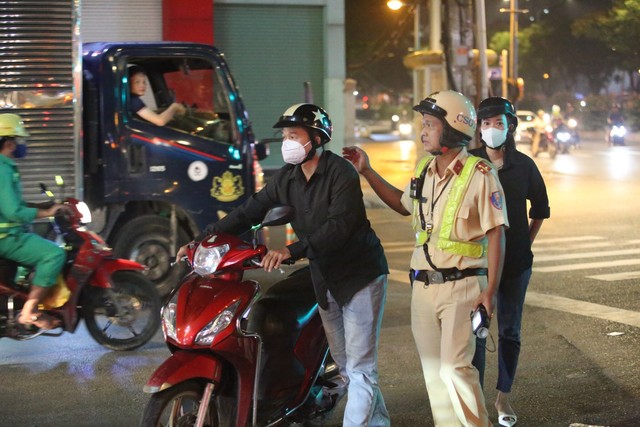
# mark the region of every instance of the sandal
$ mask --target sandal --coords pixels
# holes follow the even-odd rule
[[[27,327],[32,326],[32,325],[42,330],[50,330],[56,328],[60,326],[60,320],[45,313],[39,312],[30,316],[26,316],[21,315],[17,321],[21,324]],[[24,318],[28,317],[28,319]]]

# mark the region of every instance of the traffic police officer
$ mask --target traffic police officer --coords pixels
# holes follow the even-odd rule
[[[371,168],[365,152],[355,147],[345,147],[343,154],[367,180],[378,195],[386,204],[402,215],[412,215],[416,238],[411,264],[412,290],[412,330],[420,357],[434,420],[437,426],[491,426],[479,381],[478,371],[471,364],[475,349],[475,337],[472,331],[470,313],[482,304],[491,317],[504,257],[504,229],[508,225],[502,188],[493,167],[484,160],[468,155],[466,147],[474,135],[476,126],[476,114],[472,103],[460,93],[453,91],[440,91],[432,94],[413,108],[423,116],[421,140],[428,155],[419,162],[415,176],[404,192],[392,186]]]
[[[17,139],[28,135],[21,118],[15,114],[0,114],[0,257],[12,260],[20,264],[35,268],[31,291],[18,319],[20,323],[28,325],[32,324],[39,328],[50,329],[57,325],[55,319],[38,311],[38,305],[47,295],[51,287],[56,284],[57,277],[63,266],[66,258],[65,251],[54,243],[35,234],[26,232],[26,228],[34,219],[53,216],[62,205],[56,204],[47,209],[28,208],[22,198],[22,191],[20,175],[13,159],[24,157],[26,153],[26,146]]]

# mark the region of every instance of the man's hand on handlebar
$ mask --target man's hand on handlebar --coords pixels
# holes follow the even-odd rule
[[[266,272],[270,272],[275,269],[279,269],[281,264],[286,260],[291,258],[291,254],[287,247],[279,249],[275,249],[269,250],[267,254],[263,257],[262,262],[262,266]]]
[[[53,217],[58,210],[62,209],[66,209],[65,205],[61,204],[54,204],[50,207],[45,209],[42,208],[38,209],[37,213],[36,218],[44,218]]]
[[[185,245],[180,247],[176,255],[176,262],[180,262],[182,259],[182,258],[186,256],[187,252],[188,244]]]

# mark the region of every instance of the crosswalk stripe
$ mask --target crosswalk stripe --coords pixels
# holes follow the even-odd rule
[[[612,247],[618,247],[632,245],[636,245],[640,243],[640,241],[630,240],[629,241],[617,242],[605,241],[584,243],[580,243],[565,245],[555,245],[552,247],[545,247],[543,253],[556,252],[564,252],[583,249],[603,248]]]
[[[565,312],[612,321],[636,327],[640,327],[640,312],[631,311],[573,299],[553,295],[534,292],[530,291],[526,293],[525,304],[542,308],[552,309]]]
[[[635,279],[640,279],[640,271],[629,271],[627,272],[620,272],[616,273],[595,275],[587,276],[585,277],[597,280],[612,282],[613,281]]]
[[[602,236],[574,236],[572,237],[568,237],[546,238],[539,238],[534,241],[534,246],[538,245],[542,245],[554,243],[570,242],[579,241],[602,240],[606,238]]]
[[[549,309],[612,321],[636,327],[640,327],[640,312],[631,311],[568,298],[549,294],[540,293],[529,290],[526,294],[525,303],[527,305],[542,308]],[[407,271],[394,269],[390,269],[389,280],[403,284],[408,284],[409,280]]]
[[[600,262],[568,264],[553,266],[541,267],[533,266],[533,272],[554,272],[573,271],[585,269],[589,269],[604,268],[635,265],[640,265],[640,259],[624,259],[622,260],[616,260]]]
[[[615,250],[591,252],[575,252],[560,254],[539,255],[534,257],[534,262],[557,261],[564,260],[602,257],[629,255],[640,254],[640,248],[635,248],[633,249]]]

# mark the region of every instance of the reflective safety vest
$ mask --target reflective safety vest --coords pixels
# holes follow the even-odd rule
[[[11,234],[7,231],[10,231],[22,226],[22,224],[18,223],[0,223],[0,239],[1,239]]]
[[[461,172],[454,180],[448,198],[444,211],[437,244],[438,249],[456,255],[478,258],[483,257],[487,251],[487,241],[485,237],[481,242],[466,242],[451,240],[451,235],[455,220],[467,190],[477,164],[483,159],[470,155],[467,159]],[[413,200],[413,226],[416,233],[416,240],[415,245],[420,246],[424,245],[429,236],[428,232],[422,229],[420,219],[420,215],[419,202],[421,204],[422,194],[419,194],[417,198]],[[420,178],[423,171],[427,168],[433,157],[427,155],[418,163],[415,174],[416,178]]]

